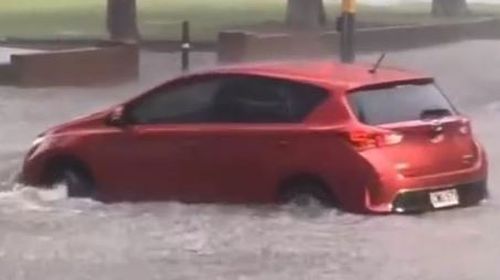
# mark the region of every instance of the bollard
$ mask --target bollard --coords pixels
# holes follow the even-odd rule
[[[345,63],[353,63],[355,60],[355,44],[354,40],[355,26],[356,4],[356,0],[342,0],[342,15],[338,24],[341,33],[340,36],[340,51],[341,61]]]
[[[184,21],[182,24],[182,36],[181,55],[182,71],[185,72],[189,71],[190,67],[190,53],[191,49],[190,30],[190,25],[189,21]]]

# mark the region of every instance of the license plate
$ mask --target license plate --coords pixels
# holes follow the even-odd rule
[[[434,192],[430,193],[430,201],[434,208],[441,208],[454,206],[459,205],[459,195],[457,190],[455,189],[450,189],[452,190],[447,190],[436,192]]]

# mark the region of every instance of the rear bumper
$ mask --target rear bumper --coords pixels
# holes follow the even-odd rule
[[[485,181],[481,181],[477,182],[456,185],[446,188],[428,189],[412,191],[400,192],[392,204],[392,211],[398,213],[405,213],[429,211],[436,210],[432,205],[430,199],[430,192],[452,189],[456,189],[459,195],[459,205],[452,207],[464,207],[476,205],[488,198],[488,189]]]
[[[460,183],[442,186],[443,187],[433,187],[414,189],[402,189],[396,193],[393,198],[388,199],[381,203],[374,203],[369,192],[366,192],[365,205],[367,210],[371,213],[387,214],[390,213],[409,213],[422,212],[452,208],[474,206],[489,198],[489,192],[486,179],[467,183]],[[459,204],[454,206],[441,208],[434,208],[431,202],[430,193],[448,190],[455,189],[459,196]]]
[[[369,212],[376,213],[393,213],[416,212],[435,210],[430,201],[430,193],[445,190],[456,189],[459,196],[459,203],[458,207],[463,207],[475,205],[488,198],[488,189],[487,185],[488,171],[488,164],[485,152],[481,148],[480,157],[473,167],[466,169],[444,173],[418,177],[406,177],[397,172],[394,168],[384,164],[375,164],[381,161],[371,161],[369,157],[364,156],[374,166],[378,179],[366,188],[365,201],[366,208]]]

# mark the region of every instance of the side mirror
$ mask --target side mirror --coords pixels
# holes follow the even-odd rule
[[[109,114],[107,117],[106,122],[108,125],[118,127],[125,126],[127,123],[125,117],[125,113],[124,115],[125,110],[123,106],[119,106],[119,107],[114,108]]]

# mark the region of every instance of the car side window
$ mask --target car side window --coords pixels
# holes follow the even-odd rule
[[[240,77],[227,82],[218,94],[216,98],[216,110],[219,114],[221,120],[228,122],[241,123],[290,123],[302,121],[327,95],[323,89],[308,85],[283,80],[257,77]]]
[[[290,114],[291,119],[296,122],[302,121],[304,119],[318,106],[325,101],[328,96],[328,91],[322,88],[306,84],[298,83],[293,83],[284,83],[281,90],[288,92],[289,96],[289,103],[288,103]]]
[[[212,109],[214,98],[221,85],[221,79],[217,78],[212,78],[208,79],[196,80],[189,81],[176,85],[168,85],[157,89],[130,109],[129,117],[134,124],[174,124],[197,123],[211,122],[215,121]]]
[[[315,86],[278,79],[237,75],[224,76],[196,79],[182,82],[176,85],[168,85],[157,89],[133,106],[128,113],[128,117],[134,124],[175,124],[214,123],[288,123],[301,122],[327,95],[326,91]]]

